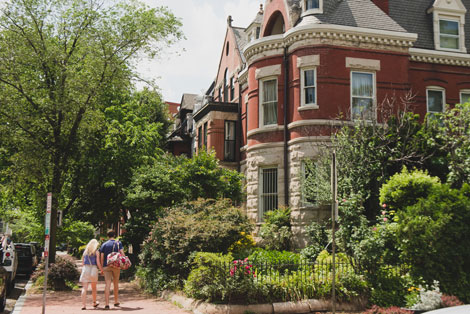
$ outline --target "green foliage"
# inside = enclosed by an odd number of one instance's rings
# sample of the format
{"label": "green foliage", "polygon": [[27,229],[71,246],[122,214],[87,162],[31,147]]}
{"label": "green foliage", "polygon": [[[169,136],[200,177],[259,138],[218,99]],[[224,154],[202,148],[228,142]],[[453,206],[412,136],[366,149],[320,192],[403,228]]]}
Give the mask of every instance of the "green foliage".
{"label": "green foliage", "polygon": [[301,255],[306,259],[314,261],[317,257],[327,246],[329,242],[328,237],[329,239],[329,231],[326,223],[313,222],[305,229],[309,239],[308,246],[301,250]]}
{"label": "green foliage", "polygon": [[291,210],[288,208],[282,208],[266,212],[264,218],[264,222],[260,229],[260,236],[262,240],[261,244],[265,246],[269,250],[287,250],[290,248],[292,235],[290,217]]}
{"label": "green foliage", "polygon": [[447,178],[447,182],[456,188],[460,187],[465,183],[470,182],[470,103],[464,104],[456,104],[454,108],[446,110],[441,116],[440,118],[442,122],[438,127],[438,131],[436,135],[436,141],[439,141],[439,148],[446,153],[446,164],[450,170]]}
{"label": "green foliage", "polygon": [[227,279],[227,265],[231,264],[233,260],[231,254],[223,255],[219,253],[198,252],[194,258],[192,270],[184,286],[184,291],[188,296],[199,300],[203,300],[209,302],[224,300],[227,298],[227,287],[226,283]]}
{"label": "green foliage", "polygon": [[62,228],[58,228],[58,243],[67,243],[69,247],[71,247],[77,251],[80,247],[87,244],[94,237],[94,233],[95,229],[91,224],[87,222],[79,221],[68,219],[64,219]]}
{"label": "green foliage", "polygon": [[[58,291],[62,290],[66,290],[70,289],[67,283],[77,281],[80,275],[74,259],[68,256],[57,256],[56,261],[49,266],[48,273],[48,288]],[[33,282],[41,281],[43,282],[44,278],[45,264],[41,263],[34,273],[31,278]]]}
{"label": "green foliage", "polygon": [[469,269],[470,233],[468,226],[470,219],[470,187],[465,184],[460,190],[452,189],[448,185],[443,185],[426,198],[417,200],[416,204],[407,207],[397,212],[398,217],[397,242],[401,251],[402,260],[411,266],[411,274],[416,278],[422,278],[428,285],[435,280],[439,281],[442,291],[448,294],[455,295],[465,302],[470,302],[470,277],[467,270]]}
{"label": "green foliage", "polygon": [[241,232],[241,239],[235,242],[229,247],[228,252],[232,254],[236,259],[243,259],[250,255],[253,251],[255,249],[256,243],[252,235],[244,232]]}
{"label": "green foliage", "polygon": [[[30,189],[30,194],[36,208],[43,209],[47,192],[53,192],[52,216],[56,218],[56,210],[61,209],[67,211],[77,198],[71,191],[80,185],[72,181],[73,168],[86,150],[88,136],[101,129],[104,123],[103,112],[119,92],[133,90],[132,80],[136,77],[134,63],[136,58],[146,54],[152,57],[164,47],[182,37],[180,30],[181,23],[165,8],[151,9],[137,1],[117,0],[104,5],[92,0],[30,0],[26,1],[8,1],[2,5],[0,19],[0,101],[0,146],[8,152],[1,157],[3,174],[9,178],[4,180],[11,186]],[[51,260],[55,259],[56,229],[55,224],[51,224]],[[110,160],[99,160],[104,164]]]}
{"label": "green foliage", "polygon": [[435,189],[439,189],[441,184],[439,178],[429,176],[426,171],[414,170],[411,173],[404,167],[401,172],[394,175],[380,188],[380,201],[382,204],[386,204],[387,208],[392,209],[402,209],[408,206],[416,203],[418,199],[427,197],[434,192]]}
{"label": "green foliage", "polygon": [[241,183],[242,176],[238,172],[220,167],[214,153],[202,152],[190,159],[183,156],[177,157],[167,154],[156,159],[152,164],[143,166],[135,172],[127,192],[125,204],[129,211],[131,216],[124,226],[126,232],[123,236],[123,241],[133,245],[134,251],[139,252],[139,248],[145,238],[150,232],[152,223],[160,216],[164,215],[164,208],[200,198],[220,198],[227,197],[236,203],[242,198]]}
{"label": "green foliage", "polygon": [[287,251],[267,250],[261,248],[257,248],[248,258],[252,263],[257,265],[264,264],[299,264],[301,258],[299,254]]}
{"label": "green foliage", "polygon": [[373,271],[375,272],[368,272],[366,277],[371,287],[371,293],[369,303],[384,307],[396,306],[400,306],[402,307],[406,305],[406,298],[408,294],[408,289],[410,286],[410,280],[407,276],[403,276],[397,268],[386,266],[380,266]]}
{"label": "green foliage", "polygon": [[164,217],[158,219],[144,243],[140,256],[142,269],[139,273],[144,283],[150,282],[152,291],[156,292],[165,286],[169,278],[179,285],[187,278],[190,270],[190,257],[199,251],[227,253],[231,244],[243,238],[241,232],[250,233],[253,227],[241,210],[232,206],[229,200],[201,200],[189,202],[168,209]]}

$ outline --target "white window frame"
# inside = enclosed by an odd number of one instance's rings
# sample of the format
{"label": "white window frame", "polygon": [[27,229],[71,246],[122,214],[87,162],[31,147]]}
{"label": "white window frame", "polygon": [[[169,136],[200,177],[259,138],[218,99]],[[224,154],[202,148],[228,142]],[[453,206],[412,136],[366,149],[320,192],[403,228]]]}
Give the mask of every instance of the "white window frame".
{"label": "white window frame", "polygon": [[[446,89],[438,86],[429,86],[427,87],[426,88],[426,112],[429,114],[434,114],[441,113],[445,111],[446,101]],[[429,91],[437,91],[442,93],[442,111],[438,112],[439,111],[430,111],[429,108]]]}
{"label": "white window frame", "polygon": [[[317,82],[317,68],[315,67],[304,67],[306,68],[301,68],[301,103],[299,109],[299,110],[306,109],[319,109],[317,95],[317,89],[318,91]],[[315,102],[313,103],[306,103],[305,94],[305,89],[307,88],[311,88],[311,87],[315,90],[314,94]],[[313,70],[314,72],[314,84],[313,86],[305,86],[305,73],[306,71],[310,71]]]}
{"label": "white window frame", "polygon": [[[469,99],[470,97],[470,89],[462,89],[464,90],[460,90],[460,102],[461,104],[464,103],[464,99],[463,95],[465,94],[469,95]],[[470,99],[469,102],[470,104]]]}
{"label": "white window frame", "polygon": [[[278,87],[278,78],[275,76],[270,76],[268,77],[264,77],[261,79],[259,79],[259,126],[262,127],[266,127],[276,125],[278,125],[277,119],[278,117],[279,102]],[[264,124],[264,115],[265,111],[264,108],[265,103],[263,98],[264,92],[264,83],[268,81],[273,81],[271,80],[275,80],[276,84],[275,83],[276,97],[276,123]]]}
{"label": "white window frame", "polygon": [[[269,211],[272,210],[277,209],[279,206],[279,170],[278,168],[275,164],[274,166],[264,166],[259,168],[259,207],[258,205],[259,211],[259,221],[263,221],[264,214]],[[263,193],[264,187],[266,183],[265,181],[264,183],[264,175],[263,175],[265,170],[276,170],[276,175],[275,188],[275,192],[267,193]],[[268,209],[264,208],[264,197],[267,196],[275,196],[276,200],[277,206],[273,206],[273,208]]]}
{"label": "white window frame", "polygon": [[[439,49],[441,50],[456,51],[460,51],[461,49],[461,41],[465,39],[461,37],[461,33],[460,20],[456,18],[448,17],[441,17],[443,18],[439,18],[439,30],[438,28],[439,36]],[[458,35],[442,34],[440,30],[440,25],[441,21],[444,21],[457,23]],[[458,47],[456,48],[442,47],[441,40],[441,39],[444,35],[446,37],[457,38],[458,42],[457,41]]]}
{"label": "white window frame", "polygon": [[[353,115],[353,98],[371,98],[372,100],[372,115],[374,115],[370,118],[367,118],[364,120],[369,121],[376,120],[377,118],[377,102],[376,89],[377,91],[376,84],[376,72],[372,71],[351,70],[350,75],[350,106],[351,120],[355,120],[359,119],[355,117]],[[353,74],[355,73],[364,74],[368,74],[372,75],[372,86],[373,90],[372,95],[371,97],[359,96],[354,96],[353,93]]]}
{"label": "white window frame", "polygon": [[[434,5],[427,12],[433,14],[434,42],[434,48],[437,50],[453,52],[457,52],[466,53],[467,51],[465,44],[465,17],[467,10],[461,0],[448,0],[444,1],[435,1]],[[451,48],[442,48],[440,41],[441,36],[440,29],[440,21],[442,20],[452,21],[458,23],[459,35],[459,47],[455,49]]]}
{"label": "white window frame", "polygon": [[302,0],[302,16],[308,15],[311,14],[322,14],[323,12],[323,0],[318,0],[319,2],[319,6],[318,8],[308,9],[307,11],[307,1],[309,0]]}

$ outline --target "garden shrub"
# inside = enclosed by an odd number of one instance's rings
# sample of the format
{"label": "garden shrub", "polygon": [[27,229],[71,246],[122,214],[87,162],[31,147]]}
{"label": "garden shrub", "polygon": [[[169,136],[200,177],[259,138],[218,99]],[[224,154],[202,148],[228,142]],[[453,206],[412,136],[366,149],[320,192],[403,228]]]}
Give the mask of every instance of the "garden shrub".
{"label": "garden shrub", "polygon": [[314,261],[320,253],[322,251],[325,249],[329,242],[329,231],[326,223],[311,222],[313,223],[306,228],[307,237],[308,235],[309,244],[301,251],[301,255],[306,259]]}
{"label": "garden shrub", "polygon": [[380,189],[380,202],[387,205],[390,210],[397,210],[406,208],[408,206],[416,204],[417,201],[422,198],[426,198],[441,186],[439,178],[430,176],[426,171],[416,170],[409,172],[406,167],[403,167],[402,171],[392,176]]}
{"label": "garden shrub", "polygon": [[434,281],[433,285],[429,287],[424,287],[420,286],[418,290],[419,290],[419,296],[416,303],[410,306],[410,309],[415,310],[424,311],[428,311],[436,309],[441,307],[442,301],[441,296],[442,298],[442,294],[440,291],[438,282]]}
{"label": "garden shrub", "polygon": [[253,227],[244,213],[238,208],[232,207],[230,200],[205,200],[201,199],[170,208],[164,217],[159,218],[143,245],[140,257],[141,262],[138,268],[148,268],[139,270],[137,274],[142,280],[143,284],[149,284],[147,289],[153,292],[168,287],[170,281],[172,286],[181,286],[184,280],[189,275],[191,263],[190,257],[198,252],[227,253],[231,244],[242,238],[242,232],[249,234]]}
{"label": "garden shrub", "polygon": [[396,268],[381,266],[373,272],[369,272],[366,274],[366,278],[371,288],[371,294],[369,302],[370,304],[374,304],[382,307],[399,306],[405,306],[406,302],[406,297],[408,293],[408,289],[410,280],[406,275],[401,275]]}
{"label": "garden shrub", "polygon": [[464,303],[459,300],[458,297],[454,296],[446,295],[447,294],[442,294],[441,299],[441,306],[444,307],[450,307],[464,305]]}
{"label": "garden shrub", "polygon": [[235,258],[239,259],[243,259],[249,256],[254,250],[256,246],[256,243],[252,235],[245,232],[241,232],[240,234],[241,238],[230,246],[228,250],[234,257]]}
{"label": "garden shrub", "polygon": [[290,216],[291,212],[290,208],[282,208],[266,212],[264,216],[264,222],[260,229],[260,236],[262,239],[262,244],[266,249],[271,250],[289,250],[291,245],[291,240],[292,236]]}
{"label": "garden shrub", "polygon": [[[76,265],[75,261],[72,257],[65,255],[67,256],[56,256],[56,262],[51,264],[50,265],[48,271],[48,288],[58,291],[67,290],[71,289],[69,286],[69,284],[79,279],[80,274]],[[33,282],[39,281],[43,282],[45,269],[45,264],[41,263],[33,274],[31,278]]]}
{"label": "garden shrub", "polygon": [[188,296],[199,300],[203,300],[208,302],[221,301],[226,300],[227,265],[231,265],[233,259],[231,254],[225,255],[217,253],[198,252],[194,258],[193,263],[193,267],[184,286],[184,291]]}
{"label": "garden shrub", "polygon": [[415,278],[422,278],[426,284],[430,285],[435,280],[439,281],[442,292],[450,295],[454,295],[464,302],[470,302],[470,253],[470,230],[467,225],[470,220],[470,186],[464,185],[461,190],[452,189],[444,184],[425,199],[420,199],[417,203],[398,212],[397,242],[401,251],[401,257],[403,261],[411,266],[411,275]]}

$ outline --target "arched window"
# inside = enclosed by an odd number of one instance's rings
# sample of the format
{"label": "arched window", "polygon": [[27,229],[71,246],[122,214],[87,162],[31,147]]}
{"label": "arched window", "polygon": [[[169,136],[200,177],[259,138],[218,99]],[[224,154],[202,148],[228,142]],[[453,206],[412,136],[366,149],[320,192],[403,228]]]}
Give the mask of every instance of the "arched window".
{"label": "arched window", "polygon": [[224,91],[223,92],[223,101],[226,102],[228,101],[228,82],[227,78],[228,74],[228,68],[226,68],[224,73],[223,86]]}
{"label": "arched window", "polygon": [[267,22],[267,25],[264,34],[264,36],[269,36],[273,35],[282,34],[285,32],[285,24],[283,16],[282,16],[281,12],[277,11],[270,17],[268,24]]}

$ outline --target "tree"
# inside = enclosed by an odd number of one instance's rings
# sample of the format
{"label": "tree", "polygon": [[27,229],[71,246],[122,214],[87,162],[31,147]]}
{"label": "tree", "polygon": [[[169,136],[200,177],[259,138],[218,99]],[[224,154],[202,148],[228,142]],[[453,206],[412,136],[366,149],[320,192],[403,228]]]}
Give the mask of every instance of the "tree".
{"label": "tree", "polygon": [[[21,180],[34,184],[38,192],[37,207],[45,208],[45,195],[48,190],[53,194],[52,217],[56,217],[58,208],[66,208],[68,199],[62,192],[69,173],[71,162],[79,158],[83,136],[99,127],[101,123],[100,110],[107,106],[106,95],[115,91],[132,89],[131,81],[134,76],[133,60],[141,53],[149,53],[152,57],[166,44],[180,38],[179,22],[166,8],[150,9],[136,1],[57,0],[21,0],[8,2],[1,10],[0,23],[0,122],[2,141],[15,148],[10,169]],[[51,262],[55,260],[56,224],[51,223]]]}
{"label": "tree", "polygon": [[187,158],[183,156],[177,157],[168,154],[160,157],[150,165],[144,165],[134,173],[124,204],[129,213],[130,218],[124,226],[126,232],[123,236],[123,241],[133,245],[134,255],[139,253],[140,246],[151,229],[151,224],[161,217],[167,215],[167,208],[189,201],[193,201],[199,198],[208,199],[217,199],[226,198],[236,203],[240,201],[242,196],[241,185],[242,175],[235,171],[220,167],[214,153],[201,152],[192,158]]}
{"label": "tree", "polygon": [[151,164],[158,156],[162,155],[166,137],[171,122],[168,115],[167,108],[158,92],[145,90],[129,94],[125,92],[121,93],[104,112],[104,123],[101,128],[88,135],[79,161],[72,165],[72,177],[67,188],[70,188],[70,197],[77,200],[70,209],[73,217],[90,221],[96,226],[101,223],[117,223],[121,217],[126,217],[125,207],[123,204],[126,194],[125,190],[128,188],[135,170],[147,164]]}

